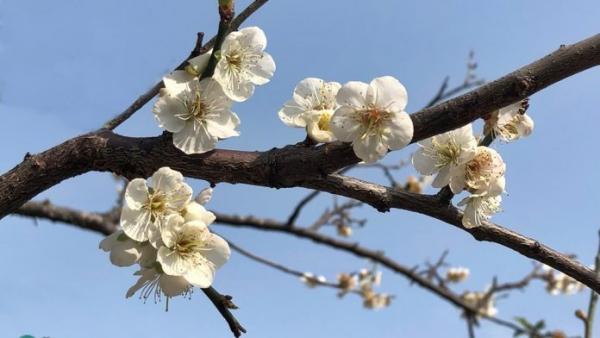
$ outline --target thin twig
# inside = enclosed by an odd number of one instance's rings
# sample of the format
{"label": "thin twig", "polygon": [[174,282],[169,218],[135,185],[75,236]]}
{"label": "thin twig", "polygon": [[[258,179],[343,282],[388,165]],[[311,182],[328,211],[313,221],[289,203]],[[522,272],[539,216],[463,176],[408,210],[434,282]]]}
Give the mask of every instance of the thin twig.
{"label": "thin twig", "polygon": [[210,300],[228,324],[231,331],[236,338],[247,332],[246,329],[242,326],[231,312],[230,309],[234,309],[238,308],[232,303],[232,297],[227,295],[220,294],[217,290],[212,287],[201,289]]}
{"label": "thin twig", "polygon": [[[587,313],[585,321],[585,325],[584,338],[592,338],[592,333],[594,317],[595,317],[596,307],[598,299],[598,294],[594,290],[590,290],[590,299]],[[600,245],[599,245],[597,254],[595,260],[595,270],[596,274],[600,275]],[[600,231],[599,234],[600,237]]]}

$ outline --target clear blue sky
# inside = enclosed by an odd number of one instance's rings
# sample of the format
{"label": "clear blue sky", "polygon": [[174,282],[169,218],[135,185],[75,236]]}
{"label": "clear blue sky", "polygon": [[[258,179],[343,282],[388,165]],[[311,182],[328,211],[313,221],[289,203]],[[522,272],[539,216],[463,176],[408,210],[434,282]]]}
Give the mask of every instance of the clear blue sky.
{"label": "clear blue sky", "polygon": [[[443,1],[359,1],[273,0],[245,24],[262,26],[269,39],[268,50],[277,62],[277,72],[269,85],[259,87],[250,101],[234,106],[242,120],[241,137],[222,142],[219,147],[258,150],[294,143],[304,137],[302,131],[286,128],[275,115],[298,81],[310,75],[341,82],[352,80],[368,81],[377,76],[394,75],[408,88],[410,113],[425,105],[447,74],[455,85],[463,79],[468,50],[475,49],[479,75],[490,81],[559,47],[599,32],[600,5],[596,0],[578,1],[541,0]],[[5,0],[0,2],[0,104],[2,153],[0,167],[3,172],[18,163],[26,152],[39,152],[63,140],[95,128],[128,105],[189,53],[197,31],[215,33],[217,18],[214,1],[107,0],[103,1],[62,0],[58,1]],[[134,282],[133,269],[111,267],[106,254],[97,249],[100,236],[65,226],[7,216],[0,224],[0,252],[3,257],[0,310],[0,336],[9,338],[27,334],[56,338],[195,337],[231,337],[225,324],[204,297],[197,293],[191,301],[176,299],[166,314],[163,305],[124,299],[125,290]],[[497,146],[508,165],[505,211],[494,220],[565,252],[576,253],[585,264],[591,264],[597,244],[600,168],[596,150],[600,69],[594,69],[557,84],[532,97],[530,111],[537,124],[534,136],[514,144]],[[235,313],[249,331],[247,337],[410,337],[466,337],[466,328],[456,309],[385,269],[382,290],[396,294],[393,306],[378,312],[363,310],[357,297],[338,300],[331,289],[308,290],[295,279],[235,255],[217,276],[215,287],[234,296],[241,309]],[[472,268],[472,277],[460,288],[483,289],[495,274],[502,281],[518,278],[532,267],[530,261],[498,245],[477,242],[449,225],[401,210],[382,215],[364,205],[356,214],[370,219],[366,228],[357,231],[354,239],[369,247],[381,249],[409,267],[435,257],[448,248],[450,262]],[[218,227],[219,231],[242,246],[296,268],[334,277],[339,271],[355,271],[369,263],[310,242],[275,234]],[[547,319],[549,326],[579,335],[582,326],[572,311],[586,306],[588,293],[569,297],[546,296],[541,283],[534,283],[524,296],[517,293],[499,302],[500,317],[509,319],[516,315]],[[306,191],[301,189],[279,190],[220,184],[210,205],[218,211],[282,218]],[[97,212],[111,207],[116,190],[109,175],[94,173],[71,179],[37,197]],[[160,133],[147,106],[117,131],[126,135],[151,136]],[[301,216],[300,224],[310,224],[332,199],[323,195]],[[484,323],[478,337],[507,337],[508,331]],[[390,163],[408,157],[413,148],[393,154],[383,161]],[[380,175],[362,170],[353,174],[384,183]],[[204,182],[192,181],[195,190],[205,186]],[[249,1],[239,1],[239,9]]]}

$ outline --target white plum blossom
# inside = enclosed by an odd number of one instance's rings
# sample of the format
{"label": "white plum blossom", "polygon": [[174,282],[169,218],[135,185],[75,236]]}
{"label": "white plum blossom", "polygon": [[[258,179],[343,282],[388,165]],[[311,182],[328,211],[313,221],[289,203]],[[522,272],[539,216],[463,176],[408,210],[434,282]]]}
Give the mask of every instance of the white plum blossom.
{"label": "white plum blossom", "polygon": [[475,155],[470,161],[466,163],[454,172],[454,176],[450,179],[455,182],[457,186],[462,185],[473,194],[494,196],[503,193],[505,188],[505,179],[504,175],[506,170],[506,165],[498,152],[491,148],[483,146],[476,147]]}
{"label": "white plum blossom", "polygon": [[300,278],[301,282],[305,284],[308,288],[313,288],[320,284],[325,283],[327,282],[326,278],[322,275],[316,276],[312,273],[308,272],[305,272]]}
{"label": "white plum blossom", "polygon": [[546,281],[546,291],[552,295],[572,295],[581,291],[585,288],[582,283],[563,273],[555,270],[550,267],[544,264],[542,267],[544,274],[542,278]]}
{"label": "white plum blossom", "polygon": [[205,53],[192,58],[187,61],[188,64],[185,68],[185,72],[186,72],[193,77],[198,77],[202,75],[208,64],[212,54],[212,49],[211,49]]}
{"label": "white plum blossom", "polygon": [[526,112],[528,105],[528,100],[522,100],[501,109],[494,113],[491,118],[486,121],[486,129],[491,129],[494,136],[499,137],[502,141],[509,142],[529,135],[533,132],[534,126],[534,121]]}
{"label": "white plum blossom", "polygon": [[316,78],[306,78],[299,83],[294,90],[292,99],[285,103],[284,107],[278,112],[279,118],[288,126],[293,127],[306,128],[308,134],[315,142],[331,142],[336,139],[330,129],[330,120],[337,107],[336,96],[342,85],[336,82],[325,82],[324,80]]}
{"label": "white plum blossom", "polygon": [[362,292],[363,300],[363,305],[365,308],[377,310],[384,308],[390,305],[392,300],[393,296],[385,293],[376,293],[371,290],[367,290]]}
{"label": "white plum blossom", "polygon": [[479,314],[489,317],[493,317],[497,315],[498,311],[495,306],[495,302],[494,295],[487,292],[466,292],[460,296],[467,304],[477,309]]}
{"label": "white plum blossom", "polygon": [[347,273],[340,273],[337,277],[338,286],[340,290],[337,295],[341,298],[342,297],[349,292],[350,292],[355,289],[358,283],[356,275],[352,275]]}
{"label": "white plum blossom", "polygon": [[124,197],[124,203],[121,214],[120,224],[125,234],[133,240],[140,242],[145,242],[160,231],[162,225],[166,217],[171,214],[180,212],[189,203],[192,193],[192,188],[183,181],[183,176],[178,172],[167,167],[162,167],[153,174],[149,182],[140,178],[133,179],[127,186]]}
{"label": "white plum blossom", "polygon": [[228,261],[230,254],[230,248],[226,241],[220,237],[210,232],[206,224],[200,220],[186,221],[182,216],[175,214],[169,217],[161,233],[164,245],[158,249],[157,260],[165,274],[172,276],[181,276],[191,284],[203,288],[209,287],[213,282],[215,271]]}
{"label": "white plum blossom", "polygon": [[494,196],[484,195],[479,196],[477,195],[470,195],[457,204],[460,206],[465,206],[462,219],[462,224],[467,228],[471,228],[480,226],[494,214],[500,211],[501,196],[499,195]]}
{"label": "white plum blossom", "polygon": [[231,111],[232,101],[225,96],[220,85],[210,77],[200,81],[196,78],[189,79],[185,72],[169,74],[163,80],[165,85],[158,100],[153,107],[153,111],[160,126],[173,134],[173,145],[187,154],[204,153],[213,149],[219,139],[223,139],[240,135],[236,129],[240,123],[238,116]]}
{"label": "white plum blossom", "polygon": [[222,87],[224,92],[230,99],[238,102],[242,102],[248,99],[253,94],[255,85],[262,85],[268,83],[273,75],[276,67],[272,57],[264,51],[267,45],[267,40],[263,31],[257,27],[248,27],[235,32],[231,32],[224,40],[219,53],[219,59],[214,72],[213,77]]}
{"label": "white plum blossom", "polygon": [[439,188],[449,185],[453,193],[458,193],[464,189],[464,164],[471,160],[475,156],[477,144],[477,142],[473,134],[471,123],[460,128],[429,138],[418,143],[420,147],[412,156],[412,162],[416,170],[423,175],[432,175],[437,174],[432,183],[432,187]]}
{"label": "white plum blossom", "polygon": [[458,283],[463,281],[467,279],[470,273],[469,269],[464,267],[452,267],[447,270],[446,275],[446,280],[453,283]]}
{"label": "white plum blossom", "polygon": [[407,104],[407,93],[405,87],[396,79],[390,76],[386,76],[373,79],[370,84],[354,81],[348,82],[340,88],[336,97],[339,107],[335,112],[330,121],[330,129],[338,140],[345,142],[352,142],[353,150],[357,157],[367,163],[372,163],[384,157],[389,150],[398,150],[409,144],[413,136],[413,124],[411,118],[404,110]]}

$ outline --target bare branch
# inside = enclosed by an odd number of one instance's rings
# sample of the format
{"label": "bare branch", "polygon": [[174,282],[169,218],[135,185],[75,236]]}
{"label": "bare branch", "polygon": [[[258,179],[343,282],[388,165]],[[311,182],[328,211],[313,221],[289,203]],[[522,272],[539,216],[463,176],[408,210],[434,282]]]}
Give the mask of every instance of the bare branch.
{"label": "bare branch", "polygon": [[228,324],[231,331],[235,337],[240,337],[242,333],[246,333],[246,329],[242,326],[231,312],[230,309],[237,309],[237,305],[233,304],[231,296],[225,295],[220,294],[217,290],[212,287],[202,289],[202,290],[221,314]]}
{"label": "bare branch", "polygon": [[[585,323],[584,338],[592,338],[592,332],[594,319],[595,317],[596,307],[598,300],[598,293],[592,289],[590,292],[590,298],[587,313],[585,317]],[[600,245],[599,245],[597,254],[595,260],[595,273],[600,276]]]}

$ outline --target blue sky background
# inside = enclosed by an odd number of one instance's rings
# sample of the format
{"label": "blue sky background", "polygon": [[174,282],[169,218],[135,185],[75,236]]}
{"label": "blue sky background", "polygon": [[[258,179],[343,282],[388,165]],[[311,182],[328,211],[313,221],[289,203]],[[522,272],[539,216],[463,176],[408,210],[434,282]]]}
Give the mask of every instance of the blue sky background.
{"label": "blue sky background", "polygon": [[[263,27],[269,39],[268,49],[278,65],[272,82],[258,89],[250,101],[234,106],[242,120],[241,137],[221,142],[220,147],[260,151],[302,140],[304,131],[284,127],[275,114],[301,79],[311,76],[343,82],[393,74],[409,89],[409,113],[418,110],[432,97],[447,74],[455,85],[463,79],[468,51],[475,50],[479,75],[489,81],[547,54],[562,44],[574,42],[599,32],[600,5],[597,1],[517,0],[465,1],[297,1],[273,0],[244,24]],[[26,152],[39,152],[62,141],[95,128],[129,104],[190,52],[197,30],[211,36],[217,29],[216,1],[164,1],[152,0],[58,1],[0,0],[0,111],[1,171],[6,171],[19,162]],[[0,254],[4,257],[0,291],[0,336],[9,338],[27,334],[56,338],[103,337],[230,337],[227,326],[199,292],[191,301],[176,298],[166,314],[163,305],[124,299],[125,290],[134,283],[133,269],[111,267],[106,254],[97,249],[100,236],[71,227],[9,216],[0,223]],[[596,150],[600,69],[593,69],[561,82],[532,97],[530,112],[537,124],[533,137],[508,145],[497,145],[508,166],[505,211],[494,220],[562,251],[577,254],[584,264],[592,264],[597,244],[600,168]],[[382,290],[397,295],[392,307],[376,312],[363,309],[356,296],[338,300],[331,289],[309,290],[294,278],[273,271],[236,254],[217,276],[215,288],[233,295],[241,309],[235,313],[249,331],[247,337],[401,337],[466,337],[466,327],[455,308],[385,269]],[[450,250],[449,262],[471,268],[473,276],[458,288],[483,289],[495,275],[502,281],[517,279],[530,269],[532,262],[501,246],[477,242],[467,234],[432,219],[398,210],[382,215],[364,205],[355,215],[370,218],[366,228],[355,231],[354,241],[384,251],[409,267],[437,257],[446,249]],[[298,269],[323,274],[332,280],[339,271],[354,271],[369,264],[346,254],[284,235],[216,226],[219,232],[250,250]],[[554,297],[546,294],[541,283],[534,282],[525,294],[516,293],[498,303],[501,318],[518,316],[547,320],[550,327],[580,335],[582,324],[572,315],[575,309],[587,307],[588,294]],[[210,207],[220,211],[283,219],[306,192],[302,189],[279,190],[219,184]],[[37,197],[83,209],[101,211],[110,208],[115,198],[115,184],[107,174],[91,173],[69,180]],[[160,134],[148,105],[117,131],[126,135],[149,136]],[[303,213],[299,224],[311,224],[332,199],[324,194]],[[507,337],[507,330],[484,323],[477,333],[482,337]],[[352,174],[385,183],[379,173],[357,169]],[[409,156],[414,147],[388,156],[383,162],[392,163]],[[196,190],[207,185],[202,181],[191,181]],[[410,174],[409,170],[397,174],[400,180]],[[238,1],[239,9],[250,1]]]}

